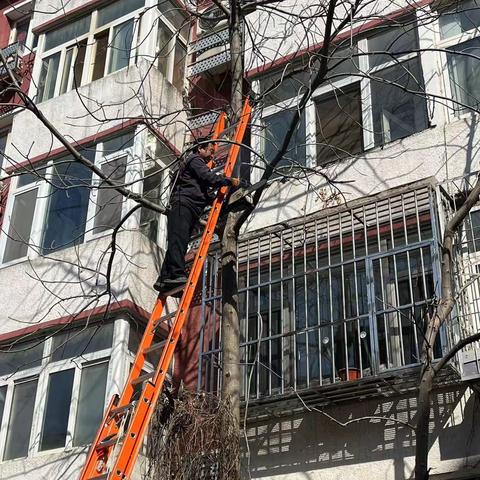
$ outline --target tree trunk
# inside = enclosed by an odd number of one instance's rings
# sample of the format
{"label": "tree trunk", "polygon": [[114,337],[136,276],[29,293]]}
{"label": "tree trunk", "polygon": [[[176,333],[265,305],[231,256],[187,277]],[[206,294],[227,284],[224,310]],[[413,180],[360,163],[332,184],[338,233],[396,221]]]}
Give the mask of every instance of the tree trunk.
{"label": "tree trunk", "polygon": [[[222,239],[222,304],[223,308],[222,325],[223,369],[222,398],[230,402],[234,427],[240,434],[240,364],[239,335],[240,329],[238,311],[238,291],[236,265],[237,237],[235,226],[237,215],[232,212],[228,216]],[[238,456],[235,471],[230,473],[231,480],[240,480],[240,452],[237,448]]]}
{"label": "tree trunk", "polygon": [[[240,214],[230,211],[224,228],[222,240],[222,333],[223,359],[222,397],[230,402],[235,430],[240,434],[240,352],[239,347],[240,329],[238,311],[238,292],[236,262],[238,235],[237,222]],[[243,40],[240,4],[237,0],[230,0],[230,40],[232,85],[231,94],[232,124],[239,120],[243,102]],[[235,471],[229,473],[229,480],[240,480],[240,447],[236,461]],[[233,170],[233,176],[240,176],[240,160]]]}
{"label": "tree trunk", "polygon": [[416,434],[416,446],[415,469],[415,480],[427,480],[429,476],[428,471],[429,436],[430,398],[433,384],[434,372],[430,363],[422,373],[422,376],[420,381],[419,390],[417,401],[417,422],[415,430]]}

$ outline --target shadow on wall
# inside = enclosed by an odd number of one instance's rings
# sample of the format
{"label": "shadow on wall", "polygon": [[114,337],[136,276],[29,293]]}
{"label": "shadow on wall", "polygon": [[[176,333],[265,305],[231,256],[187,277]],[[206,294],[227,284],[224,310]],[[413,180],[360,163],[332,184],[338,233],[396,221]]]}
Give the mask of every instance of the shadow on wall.
{"label": "shadow on wall", "polygon": [[[374,419],[366,420],[343,427],[319,413],[308,414],[256,422],[249,425],[248,434],[251,455],[250,466],[251,478],[277,477],[285,480],[296,479],[314,480],[340,479],[344,480],[366,478],[370,480],[379,479],[405,480],[409,478],[413,459],[406,464],[405,459],[414,455],[415,435],[411,428],[406,425]],[[440,460],[462,459],[467,456],[480,454],[480,412],[475,413],[474,403],[479,401],[475,394],[464,400],[465,390],[439,392],[432,411],[431,432],[431,444],[438,441],[440,448]],[[323,409],[341,422],[367,416],[393,417],[413,425],[416,421],[416,397],[397,397],[388,401],[382,400],[343,405]]]}

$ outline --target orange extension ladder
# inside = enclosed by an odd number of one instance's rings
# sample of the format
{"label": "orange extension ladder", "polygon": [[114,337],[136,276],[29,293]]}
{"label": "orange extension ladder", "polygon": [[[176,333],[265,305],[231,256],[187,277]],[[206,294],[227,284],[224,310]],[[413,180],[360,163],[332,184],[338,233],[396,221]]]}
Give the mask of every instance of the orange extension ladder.
{"label": "orange extension ladder", "polygon": [[[132,472],[147,429],[163,387],[166,375],[172,361],[177,343],[191,304],[213,236],[223,202],[229,187],[221,187],[213,203],[205,229],[186,285],[159,296],[147,325],[126,384],[121,396],[115,395],[110,402],[95,439],[91,447],[84,467],[79,480],[128,480]],[[231,176],[236,163],[251,114],[251,104],[246,100],[224,168],[224,176]],[[183,290],[183,294],[166,342],[153,344],[155,330],[163,320],[162,315],[167,297]],[[155,372],[141,375],[147,353],[161,349],[163,349]],[[213,138],[217,139],[225,127],[225,114],[221,113],[216,125]],[[137,385],[142,385],[140,397],[136,402],[133,398]]]}

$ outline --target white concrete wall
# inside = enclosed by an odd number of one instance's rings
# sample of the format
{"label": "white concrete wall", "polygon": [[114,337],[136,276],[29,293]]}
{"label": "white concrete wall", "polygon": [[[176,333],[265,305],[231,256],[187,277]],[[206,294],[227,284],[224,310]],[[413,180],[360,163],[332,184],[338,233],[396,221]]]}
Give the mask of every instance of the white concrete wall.
{"label": "white concrete wall", "polygon": [[[43,322],[107,304],[108,296],[100,296],[96,302],[86,296],[94,294],[101,295],[105,290],[105,276],[93,274],[90,269],[105,274],[110,255],[102,256],[106,252],[112,237],[108,235],[83,244],[76,248],[68,248],[51,255],[47,258],[39,257],[0,268],[0,334],[31,326],[35,326]],[[127,231],[119,234],[117,238],[117,250],[112,271],[112,302],[128,299],[150,312],[155,299],[155,293],[151,287],[154,283],[162,254],[144,235]]]}
{"label": "white concrete wall", "polygon": [[[469,117],[434,127],[401,140],[390,143],[382,148],[375,148],[356,158],[341,161],[321,170],[331,181],[344,182],[335,184],[347,201],[377,193],[387,189],[433,176],[439,181],[455,178],[479,169],[480,153],[480,134],[478,126],[479,118]],[[343,203],[343,199],[335,197],[338,191],[319,174],[312,173],[309,178],[310,186],[304,181],[293,180],[282,184],[274,182],[264,194],[261,204],[244,227],[244,231],[260,229],[266,226],[321,210],[326,207]]]}
{"label": "white concrete wall", "polygon": [[[79,88],[78,93],[74,90],[41,103],[38,107],[60,132],[66,138],[73,142],[78,142],[85,138],[97,135],[106,130],[144,116],[152,122],[171,112],[177,112],[183,108],[181,95],[163,76],[156,68],[151,68],[151,63],[141,59],[138,65],[124,69]],[[8,152],[17,164],[40,155],[44,155],[61,146],[60,142],[54,138],[47,128],[31,112],[25,111],[15,116],[11,133],[11,142]],[[159,129],[172,144],[181,149],[183,144],[185,113],[175,113],[175,116],[165,118],[159,122]]]}
{"label": "white concrete wall", "polygon": [[[313,413],[252,424],[248,430],[251,455],[251,478],[270,480],[404,480],[412,478],[414,462],[415,435],[408,426],[382,421],[377,419],[354,422],[344,427],[337,424],[320,413]],[[431,413],[430,436],[432,444],[429,458],[432,475],[476,467],[480,458],[480,420],[477,414],[479,398],[467,391],[454,391],[438,393]],[[359,402],[322,409],[341,423],[367,416],[395,417],[405,422],[414,423],[416,419],[416,399],[411,397],[400,397],[396,399]]]}

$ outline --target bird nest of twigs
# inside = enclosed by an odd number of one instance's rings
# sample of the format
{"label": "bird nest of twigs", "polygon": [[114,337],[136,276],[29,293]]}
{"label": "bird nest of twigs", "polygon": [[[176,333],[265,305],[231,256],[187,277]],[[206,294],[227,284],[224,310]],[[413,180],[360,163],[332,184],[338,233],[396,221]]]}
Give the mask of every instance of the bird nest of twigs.
{"label": "bird nest of twigs", "polygon": [[234,424],[229,403],[212,394],[191,392],[184,390],[175,399],[167,391],[158,403],[150,428],[147,452],[148,466],[145,478],[149,480],[231,480],[234,476],[239,453],[239,438],[238,430],[234,428]]}

